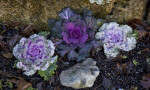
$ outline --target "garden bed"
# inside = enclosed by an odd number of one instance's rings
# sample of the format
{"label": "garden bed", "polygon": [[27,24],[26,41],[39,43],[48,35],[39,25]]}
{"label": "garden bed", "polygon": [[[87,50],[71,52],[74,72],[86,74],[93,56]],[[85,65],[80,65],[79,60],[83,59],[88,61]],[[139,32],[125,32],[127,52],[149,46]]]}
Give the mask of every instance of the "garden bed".
{"label": "garden bed", "polygon": [[[119,57],[112,60],[108,60],[105,55],[104,52],[103,48],[97,52],[91,52],[91,53],[90,57],[96,60],[97,64],[96,64],[100,71],[100,73],[95,82],[93,87],[84,89],[87,90],[99,90],[117,88],[115,89],[120,89],[122,88],[126,90],[131,90],[135,89],[141,90],[143,89],[142,84],[142,77],[147,74],[150,73],[150,67],[148,59],[150,58],[150,39],[149,34],[146,34],[142,39],[138,40],[138,43],[136,44],[136,48],[128,52],[121,51],[121,53]],[[25,81],[21,83],[26,83],[26,81],[31,84],[33,88],[37,88],[40,90],[74,90],[71,88],[62,86],[60,83],[59,76],[62,71],[71,67],[77,63],[78,62],[72,61],[68,61],[66,57],[62,58],[59,58],[57,63],[58,67],[55,74],[51,77],[49,81],[46,81],[36,73],[36,74],[32,76],[28,76],[24,75],[22,71],[14,67],[16,59],[11,55],[11,45],[15,44],[14,43],[14,42],[18,42],[18,37],[16,38],[14,37],[18,35],[20,28],[15,30],[16,26],[13,22],[13,25],[15,25],[15,29],[14,26],[12,29],[11,25],[5,25],[1,24],[1,30],[3,25],[3,29],[4,31],[5,30],[1,36],[2,40],[0,43],[1,47],[0,48],[0,63],[1,61],[0,68],[0,77],[2,81],[2,84],[3,90],[11,90],[10,84],[6,84],[7,80],[13,82],[13,79],[19,80],[19,77],[23,78]],[[18,88],[18,84],[13,83],[13,89]],[[145,81],[145,83],[149,84],[149,82]],[[4,25],[6,28],[4,29]]]}

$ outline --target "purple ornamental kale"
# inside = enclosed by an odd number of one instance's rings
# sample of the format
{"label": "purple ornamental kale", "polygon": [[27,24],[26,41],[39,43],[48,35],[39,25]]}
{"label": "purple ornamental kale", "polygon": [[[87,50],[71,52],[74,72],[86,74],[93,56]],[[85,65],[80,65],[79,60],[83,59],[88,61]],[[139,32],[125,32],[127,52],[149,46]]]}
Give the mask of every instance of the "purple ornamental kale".
{"label": "purple ornamental kale", "polygon": [[65,31],[63,33],[62,31],[63,40],[68,44],[84,44],[88,38],[88,35],[86,31],[86,25],[84,21],[80,21],[80,23],[74,22],[70,22],[64,23],[64,27]]}
{"label": "purple ornamental kale", "polygon": [[134,34],[131,27],[127,25],[119,25],[118,23],[114,22],[109,22],[111,23],[106,23],[102,25],[99,29],[99,33],[98,31],[95,36],[96,38],[101,40],[103,44],[104,50],[105,53],[108,58],[112,57],[116,57],[119,53],[120,49],[125,51],[129,51],[135,48],[136,46],[136,37],[133,35],[131,34]]}
{"label": "purple ornamental kale", "polygon": [[54,38],[58,38],[62,40],[61,43],[58,44],[56,48],[56,50],[62,57],[67,54],[69,60],[79,59],[77,61],[84,60],[84,58],[88,56],[89,53],[93,46],[93,43],[90,42],[93,42],[94,38],[95,31],[97,30],[97,23],[96,19],[92,17],[92,12],[87,10],[84,10],[83,16],[76,14],[75,11],[74,11],[69,8],[64,8],[60,14],[59,13],[60,19],[57,21],[52,19],[48,21],[49,25],[49,29],[51,30],[51,34]]}
{"label": "purple ornamental kale", "polygon": [[26,39],[28,38],[23,38],[21,39],[19,44],[16,45],[13,49],[13,55],[20,61],[17,64],[17,68],[19,68],[23,70],[24,72],[25,70],[24,74],[29,75],[27,76],[32,75],[38,70],[40,70],[45,71],[50,65],[50,63],[54,63],[57,57],[52,57],[54,53],[55,48],[53,42],[49,40],[46,40],[45,37],[37,35],[38,34],[33,34],[35,35],[30,36],[30,38]]}
{"label": "purple ornamental kale", "polygon": [[124,35],[122,31],[121,32],[120,28],[115,28],[113,29],[114,28],[110,29],[106,32],[105,31],[105,35],[108,36],[104,38],[106,39],[102,42],[105,43],[109,44],[110,47],[117,46],[121,45],[124,41]]}

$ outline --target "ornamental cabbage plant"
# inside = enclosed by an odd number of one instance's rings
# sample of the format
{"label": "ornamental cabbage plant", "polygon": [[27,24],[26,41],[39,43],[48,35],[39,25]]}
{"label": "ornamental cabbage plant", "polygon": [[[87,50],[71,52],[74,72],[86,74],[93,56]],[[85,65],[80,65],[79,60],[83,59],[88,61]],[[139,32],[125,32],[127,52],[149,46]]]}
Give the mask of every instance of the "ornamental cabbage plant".
{"label": "ornamental cabbage plant", "polygon": [[98,31],[95,36],[97,38],[95,39],[100,39],[102,41],[104,49],[104,52],[108,58],[112,57],[116,57],[119,53],[120,50],[127,51],[129,51],[135,48],[136,46],[137,41],[136,40],[136,36],[133,32],[131,27],[127,25],[120,25],[115,22],[110,22],[112,23],[106,23],[102,25],[99,29],[99,33]]}
{"label": "ornamental cabbage plant", "polygon": [[94,45],[98,45],[94,39],[94,35],[96,30],[97,30],[97,20],[93,17],[92,16],[92,11],[87,10],[85,9],[82,15],[77,14],[77,13],[69,8],[64,8],[59,14],[60,19],[59,20],[55,20],[51,19],[48,21],[49,25],[49,29],[51,30],[51,36],[57,40],[54,40],[59,42],[56,42],[57,46],[56,49],[57,53],[59,53],[63,58],[66,54],[68,58],[68,60],[74,60],[76,59],[77,61],[84,60],[89,54]]}
{"label": "ornamental cabbage plant", "polygon": [[89,0],[91,4],[92,3],[96,3],[100,5],[104,5],[105,3],[109,3],[113,0]]}
{"label": "ornamental cabbage plant", "polygon": [[52,64],[56,62],[57,58],[57,56],[53,57],[55,48],[53,42],[51,40],[47,40],[44,36],[40,36],[36,34],[33,35],[28,38],[24,38],[24,37],[20,40],[19,44],[16,45],[13,49],[13,54],[16,58],[17,60],[18,58],[19,62],[17,62],[16,66],[18,67],[16,68],[22,69],[27,76],[32,75],[35,73],[36,73],[37,70],[42,71],[48,70],[46,69]]}

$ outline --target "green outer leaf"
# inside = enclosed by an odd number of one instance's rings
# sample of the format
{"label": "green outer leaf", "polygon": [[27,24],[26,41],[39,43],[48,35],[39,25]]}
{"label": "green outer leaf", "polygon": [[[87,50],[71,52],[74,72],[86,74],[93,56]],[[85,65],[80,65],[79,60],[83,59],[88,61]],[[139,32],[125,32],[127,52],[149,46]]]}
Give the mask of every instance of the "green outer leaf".
{"label": "green outer leaf", "polygon": [[4,34],[6,31],[7,30],[2,30],[1,29],[0,34]]}
{"label": "green outer leaf", "polygon": [[39,90],[32,87],[28,87],[28,88],[25,89],[28,90]]}
{"label": "green outer leaf", "polygon": [[106,20],[99,18],[98,20],[97,18],[97,23],[98,27],[101,27],[105,22],[106,24]]}
{"label": "green outer leaf", "polygon": [[8,82],[8,83],[11,89],[12,87],[13,89],[13,84],[10,82]]}
{"label": "green outer leaf", "polygon": [[44,77],[44,80],[48,81],[50,78],[55,72],[54,72],[57,68],[58,66],[55,64],[51,64],[48,68],[47,70],[43,71],[39,70],[38,73],[41,77]]}
{"label": "green outer leaf", "polygon": [[135,29],[134,32],[133,31],[132,36],[136,38],[137,41],[138,39],[138,33]]}
{"label": "green outer leaf", "polygon": [[39,32],[38,35],[41,36],[47,37],[50,33],[51,32],[45,31],[43,32]]}
{"label": "green outer leaf", "polygon": [[10,88],[13,88],[13,84],[7,80],[5,83],[5,85],[9,85]]}
{"label": "green outer leaf", "polygon": [[2,79],[0,79],[0,90],[4,90],[2,88]]}
{"label": "green outer leaf", "polygon": [[20,61],[18,60],[13,61],[15,62],[13,67],[16,68],[17,68],[17,63]]}
{"label": "green outer leaf", "polygon": [[147,58],[146,61],[149,66],[150,64],[150,58]]}
{"label": "green outer leaf", "polygon": [[138,64],[140,63],[135,60],[133,60],[133,63],[135,66],[140,65]]}

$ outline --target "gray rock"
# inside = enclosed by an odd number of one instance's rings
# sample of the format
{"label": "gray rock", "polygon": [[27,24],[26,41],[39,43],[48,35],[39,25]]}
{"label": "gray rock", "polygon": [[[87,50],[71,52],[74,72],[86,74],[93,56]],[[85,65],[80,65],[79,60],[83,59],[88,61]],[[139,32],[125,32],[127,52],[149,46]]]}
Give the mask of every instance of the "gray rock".
{"label": "gray rock", "polygon": [[96,78],[99,74],[99,70],[97,66],[96,65],[96,61],[93,60],[95,59],[89,58],[87,59],[81,63],[79,63],[68,69],[61,72],[60,77],[61,84],[65,86],[70,87],[77,89],[81,88],[92,87]]}

